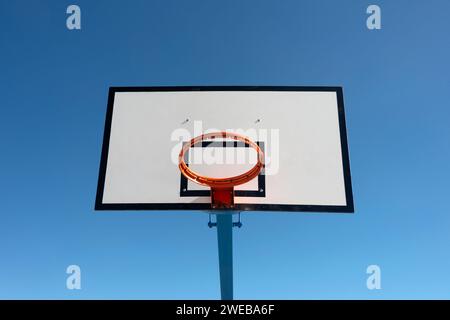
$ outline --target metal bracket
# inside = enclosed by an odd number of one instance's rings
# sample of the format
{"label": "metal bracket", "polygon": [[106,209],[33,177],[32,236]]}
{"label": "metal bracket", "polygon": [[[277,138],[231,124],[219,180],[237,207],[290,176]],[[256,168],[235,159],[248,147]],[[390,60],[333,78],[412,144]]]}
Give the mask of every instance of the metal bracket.
{"label": "metal bracket", "polygon": [[[241,212],[239,212],[238,215],[238,221],[236,222],[232,222],[232,226],[235,227],[241,228],[243,225],[241,221]],[[208,226],[210,228],[217,227],[217,222],[212,222],[211,215],[213,214],[209,213],[209,217]]]}

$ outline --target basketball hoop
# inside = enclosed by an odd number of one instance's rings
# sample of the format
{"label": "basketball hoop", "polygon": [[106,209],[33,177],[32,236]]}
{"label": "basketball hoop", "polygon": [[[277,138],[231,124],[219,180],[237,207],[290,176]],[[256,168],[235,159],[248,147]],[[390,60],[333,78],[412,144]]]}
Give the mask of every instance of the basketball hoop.
{"label": "basketball hoop", "polygon": [[[213,209],[229,209],[234,207],[234,186],[240,185],[248,182],[259,175],[264,166],[264,154],[258,145],[249,138],[240,134],[221,131],[223,132],[218,132],[203,134],[192,139],[182,147],[179,156],[179,168],[182,174],[188,179],[198,184],[211,187],[211,205]],[[245,173],[235,176],[224,178],[214,178],[200,175],[189,168],[185,161],[185,153],[193,146],[200,142],[207,140],[213,140],[216,139],[231,139],[236,141],[240,141],[253,148],[257,153],[257,164]]]}

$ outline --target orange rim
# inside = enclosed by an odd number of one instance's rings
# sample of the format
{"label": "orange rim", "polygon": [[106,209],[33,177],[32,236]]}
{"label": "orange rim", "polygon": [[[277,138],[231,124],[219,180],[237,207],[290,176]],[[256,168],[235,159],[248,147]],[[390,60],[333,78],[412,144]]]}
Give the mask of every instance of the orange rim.
{"label": "orange rim", "polygon": [[[188,179],[198,184],[212,187],[213,188],[225,188],[243,184],[258,176],[264,166],[264,154],[257,144],[247,137],[239,134],[222,131],[223,132],[218,132],[203,134],[192,139],[182,147],[179,156],[179,168],[182,174]],[[225,178],[214,178],[201,175],[190,169],[185,162],[184,157],[185,153],[193,146],[198,143],[205,140],[223,139],[226,138],[243,142],[257,151],[257,161],[256,165],[246,172],[236,176]]]}

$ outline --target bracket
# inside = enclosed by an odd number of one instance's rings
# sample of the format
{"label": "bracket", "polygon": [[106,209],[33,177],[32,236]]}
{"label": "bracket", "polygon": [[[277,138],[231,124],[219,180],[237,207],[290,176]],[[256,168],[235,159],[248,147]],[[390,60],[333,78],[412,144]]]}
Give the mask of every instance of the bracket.
{"label": "bracket", "polygon": [[[241,212],[238,212],[238,221],[236,222],[232,222],[232,226],[235,227],[241,228],[243,225],[241,221]],[[209,213],[209,217],[208,226],[210,228],[217,227],[217,222],[212,222],[212,221],[211,217],[212,213]],[[218,214],[220,214],[219,212]]]}

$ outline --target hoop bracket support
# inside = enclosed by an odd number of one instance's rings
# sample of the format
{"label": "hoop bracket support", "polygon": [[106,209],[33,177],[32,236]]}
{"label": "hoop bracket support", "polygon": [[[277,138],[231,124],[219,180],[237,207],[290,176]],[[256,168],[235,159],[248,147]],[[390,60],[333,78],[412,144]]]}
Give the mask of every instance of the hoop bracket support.
{"label": "hoop bracket support", "polygon": [[[238,221],[232,222],[232,226],[234,227],[241,228],[243,225],[241,221],[241,212],[239,212],[237,213],[238,217]],[[209,228],[217,227],[217,222],[213,222],[211,218],[212,213],[209,213],[209,219],[208,224],[207,224]],[[218,214],[220,214],[219,212]]]}
{"label": "hoop bracket support", "polygon": [[233,209],[234,207],[234,188],[232,187],[226,187],[222,188],[212,187],[211,190],[211,205],[212,209]]}

